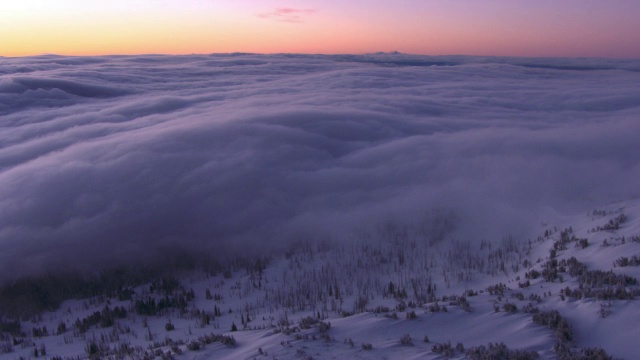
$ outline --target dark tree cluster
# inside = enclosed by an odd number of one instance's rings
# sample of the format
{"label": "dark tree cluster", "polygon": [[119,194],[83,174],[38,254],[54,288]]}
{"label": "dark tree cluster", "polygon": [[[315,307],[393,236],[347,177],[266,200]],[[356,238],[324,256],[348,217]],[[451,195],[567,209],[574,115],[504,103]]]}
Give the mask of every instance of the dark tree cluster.
{"label": "dark tree cluster", "polygon": [[447,307],[443,305],[439,305],[438,302],[435,302],[435,303],[428,306],[427,310],[432,313],[439,312],[448,312],[448,311]]}
{"label": "dark tree cluster", "polygon": [[614,286],[623,287],[634,286],[638,285],[638,280],[632,277],[624,275],[620,275],[613,273],[613,271],[604,272],[604,271],[597,270],[595,271],[590,271],[585,275],[583,279],[580,279],[581,283],[587,286],[593,287]]}
{"label": "dark tree cluster", "polygon": [[467,312],[471,312],[472,311],[471,306],[466,297],[463,296],[459,298],[458,305],[461,309]]}
{"label": "dark tree cluster", "polygon": [[319,322],[315,317],[309,316],[300,320],[299,325],[300,328],[304,330],[306,329],[310,329],[311,328]]}
{"label": "dark tree cluster", "polygon": [[384,317],[390,319],[394,320],[398,320],[398,314],[395,312],[391,313],[385,313]]}
{"label": "dark tree cluster", "polygon": [[568,271],[569,275],[576,277],[583,277],[588,274],[589,271],[586,265],[578,261],[575,257],[572,257],[568,259],[563,259],[560,265],[562,266],[561,271]]}
{"label": "dark tree cluster", "polygon": [[329,322],[320,321],[318,324],[318,331],[321,333],[325,333],[330,330],[331,326],[331,323]]}
{"label": "dark tree cluster", "polygon": [[413,320],[417,319],[417,314],[413,310],[411,311],[406,313],[406,319],[409,320]]}
{"label": "dark tree cluster", "polygon": [[540,325],[545,326],[555,331],[556,335],[556,339],[561,342],[571,342],[573,339],[573,333],[567,321],[561,316],[559,312],[555,310],[534,313],[532,317],[532,321],[536,324]]}
{"label": "dark tree cluster", "polygon": [[567,245],[572,242],[579,242],[587,239],[578,239],[573,232],[573,229],[570,227],[560,231],[560,239],[554,242],[553,246],[553,250],[558,251],[567,249]]}
{"label": "dark tree cluster", "polygon": [[579,284],[578,289],[571,289],[568,287],[562,291],[564,295],[575,298],[594,298],[602,300],[623,299],[632,299],[640,295],[640,289],[631,287],[639,285],[637,279],[629,276],[616,274],[612,271],[590,270],[582,263],[581,263],[574,257],[567,260],[562,260],[560,263],[562,271],[566,269],[571,276],[577,277]]}
{"label": "dark tree cluster", "polygon": [[[582,249],[586,248],[589,244],[588,239],[584,238],[577,238],[574,233],[572,228],[570,227],[565,229],[560,232],[560,239],[554,242],[553,246],[554,254],[558,251],[565,250],[568,248],[568,244],[575,243],[575,247]],[[552,258],[555,256],[551,256]]]}
{"label": "dark tree cluster", "polygon": [[66,331],[67,333],[67,327],[65,322],[61,321],[60,321],[57,326],[57,329],[56,334],[59,335],[64,334]]}
{"label": "dark tree cluster", "polygon": [[201,343],[195,340],[193,340],[188,343],[187,342],[186,348],[191,351],[199,351],[201,348]]}
{"label": "dark tree cluster", "polygon": [[119,288],[116,292],[117,297],[119,301],[130,301],[135,293],[132,289],[128,287],[123,287],[125,288]]}
{"label": "dark tree cluster", "polygon": [[120,268],[103,272],[97,275],[88,276],[83,274],[69,274],[53,276],[46,276],[35,278],[23,278],[0,286],[0,317],[4,316],[13,319],[27,319],[44,312],[57,310],[63,301],[72,298],[86,298],[99,297],[116,298],[123,301],[131,299],[134,293],[131,288],[151,281],[161,275],[166,269],[141,268]]}
{"label": "dark tree cluster", "polygon": [[630,300],[634,299],[640,295],[640,289],[629,289],[622,287],[615,287],[595,288],[585,287],[573,289],[568,287],[562,290],[562,294],[568,297],[579,299],[586,298],[591,298],[599,300]]}
{"label": "dark tree cluster", "polygon": [[171,331],[175,330],[175,324],[174,326],[170,321],[165,324],[165,330],[167,331]]}
{"label": "dark tree cluster", "polygon": [[604,349],[600,348],[591,348],[579,349],[575,348],[569,343],[560,343],[556,342],[554,346],[554,350],[556,353],[558,360],[614,360]]}
{"label": "dark tree cluster", "polygon": [[535,279],[539,277],[541,275],[540,272],[534,269],[531,270],[525,273],[525,278],[530,279]]}
{"label": "dark tree cluster", "polygon": [[534,304],[530,302],[522,308],[522,311],[526,313],[529,313],[534,314],[539,312],[539,308],[534,305]]}
{"label": "dark tree cluster", "polygon": [[123,319],[127,317],[127,310],[123,307],[115,307],[111,309],[107,306],[100,312],[97,311],[81,320],[77,319],[74,325],[79,332],[83,333],[90,329],[91,327],[99,325],[103,328],[110,327],[114,325],[116,319]]}
{"label": "dark tree cluster", "polygon": [[382,313],[388,313],[392,310],[389,307],[380,305],[373,309],[373,313],[377,314]]}
{"label": "dark tree cluster", "polygon": [[542,301],[542,299],[540,295],[539,294],[531,293],[528,297],[529,301],[534,301],[538,303],[541,303]]}
{"label": "dark tree cluster", "polygon": [[612,356],[608,355],[604,349],[600,348],[587,348],[582,350],[576,355],[576,359],[585,360],[613,360]]}
{"label": "dark tree cluster", "polygon": [[385,294],[382,295],[386,296],[390,296],[393,297],[397,299],[406,299],[408,296],[406,289],[400,287],[395,285],[393,282],[389,282],[387,290]]}
{"label": "dark tree cluster", "polygon": [[580,249],[584,249],[589,246],[589,244],[588,239],[584,238],[578,240],[575,246]]}
{"label": "dark tree cluster", "polygon": [[22,331],[21,324],[20,322],[16,320],[12,321],[5,320],[1,318],[0,319],[0,334],[5,333],[7,333],[11,335],[18,336],[22,335]]}
{"label": "dark tree cluster", "polygon": [[[465,296],[449,295],[451,296],[443,296],[442,299],[444,301],[449,301],[449,305],[452,306],[457,306],[467,312],[471,312],[471,308],[470,304]],[[474,293],[471,291],[472,294],[476,294]]]}
{"label": "dark tree cluster", "polygon": [[360,296],[355,300],[354,307],[355,312],[360,313],[365,312],[369,300],[367,296]]}
{"label": "dark tree cluster", "polygon": [[164,277],[159,280],[152,282],[149,289],[150,293],[157,293],[167,295],[171,294],[180,287],[180,281],[173,277]]}
{"label": "dark tree cluster", "polygon": [[206,345],[214,343],[220,343],[225,345],[231,347],[236,345],[236,341],[234,337],[229,335],[226,335],[210,333],[210,334],[199,337],[198,340],[201,344],[206,344]]}
{"label": "dark tree cluster", "polygon": [[183,289],[178,293],[174,293],[166,294],[158,300],[152,297],[136,300],[134,307],[136,313],[145,316],[152,316],[164,314],[169,309],[177,309],[184,312],[189,302],[193,300],[195,297],[193,290],[187,291]]}
{"label": "dark tree cluster", "polygon": [[109,354],[111,350],[107,344],[103,342],[98,342],[91,340],[86,343],[85,347],[85,351],[88,355],[90,359],[99,359],[103,356]]}
{"label": "dark tree cluster", "polygon": [[450,357],[454,355],[455,351],[453,347],[450,342],[446,342],[448,343],[437,343],[433,345],[432,344],[431,351],[437,354],[440,354],[446,357]]}
{"label": "dark tree cluster", "polygon": [[597,348],[576,349],[572,344],[573,335],[572,331],[567,321],[557,311],[553,310],[551,311],[535,313],[532,317],[533,322],[539,325],[547,326],[555,331],[556,341],[554,345],[554,349],[559,360],[611,360],[612,358],[603,349]]}
{"label": "dark tree cluster", "polygon": [[36,327],[32,328],[32,335],[34,338],[38,338],[45,337],[49,336],[49,333],[45,325],[42,327]]}
{"label": "dark tree cluster", "polygon": [[594,209],[590,214],[591,216],[596,217],[604,217],[613,212],[610,211]]}
{"label": "dark tree cluster", "polygon": [[74,286],[56,278],[44,278],[42,279],[22,279],[3,286],[0,290],[0,316],[4,316],[16,319],[27,318],[46,311],[56,311],[65,298],[67,292],[73,292],[70,288]]}
{"label": "dark tree cluster", "polygon": [[486,290],[491,295],[498,295],[502,296],[506,290],[508,290],[507,286],[503,283],[499,283],[499,284],[489,286]]}
{"label": "dark tree cluster", "polygon": [[400,339],[400,344],[404,346],[413,346],[413,340],[409,334],[403,334]]}
{"label": "dark tree cluster", "polygon": [[627,221],[627,216],[623,213],[620,214],[614,218],[610,219],[605,225],[596,227],[591,230],[592,232],[603,231],[614,231],[619,229],[621,225]]}
{"label": "dark tree cluster", "polygon": [[503,343],[490,343],[486,346],[482,345],[480,346],[469,348],[465,354],[470,360],[530,360],[539,359],[539,354],[535,351],[517,350],[511,350]]}
{"label": "dark tree cluster", "polygon": [[614,261],[614,266],[622,267],[633,266],[640,266],[640,257],[636,255],[635,255],[630,258],[624,257],[617,258],[615,262]]}
{"label": "dark tree cluster", "polygon": [[543,266],[542,273],[541,272],[543,279],[547,282],[553,282],[557,279],[561,279],[559,275],[560,270],[558,268],[558,260],[554,258],[545,263]]}
{"label": "dark tree cluster", "polygon": [[601,317],[601,318],[605,318],[611,315],[611,310],[612,304],[610,303],[601,303],[600,305],[600,309],[599,313]]}
{"label": "dark tree cluster", "polygon": [[578,261],[574,256],[570,258],[561,260],[553,259],[546,262],[543,267],[542,275],[546,282],[552,282],[558,279],[563,280],[560,274],[565,272],[574,277],[576,277],[579,283],[579,289],[573,289],[567,288],[563,291],[563,295],[576,298],[595,298],[603,300],[618,299],[632,299],[636,296],[640,295],[640,289],[630,289],[630,287],[639,285],[637,279],[629,276],[616,274],[612,271],[593,270],[589,270],[586,265]]}

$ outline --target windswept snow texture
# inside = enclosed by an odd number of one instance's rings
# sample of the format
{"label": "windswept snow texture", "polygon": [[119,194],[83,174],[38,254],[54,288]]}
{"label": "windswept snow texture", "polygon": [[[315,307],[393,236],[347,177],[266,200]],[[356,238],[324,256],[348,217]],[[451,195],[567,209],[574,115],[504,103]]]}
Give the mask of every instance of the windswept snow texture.
{"label": "windswept snow texture", "polygon": [[0,58],[0,274],[7,277],[86,267],[94,268],[125,262],[152,262],[177,252],[214,255],[267,251],[300,239],[340,238],[361,228],[391,221],[417,223],[433,208],[456,213],[457,229],[451,236],[476,239],[507,235],[527,236],[536,216],[551,209],[565,212],[640,195],[640,61],[434,57],[382,54],[359,56],[268,55],[231,54],[202,56],[62,57]]}

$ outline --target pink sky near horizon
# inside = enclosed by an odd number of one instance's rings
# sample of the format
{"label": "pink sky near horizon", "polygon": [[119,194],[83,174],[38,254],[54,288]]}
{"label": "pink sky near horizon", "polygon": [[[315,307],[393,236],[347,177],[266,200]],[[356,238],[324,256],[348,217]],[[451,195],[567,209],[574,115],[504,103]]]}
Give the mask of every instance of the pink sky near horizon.
{"label": "pink sky near horizon", "polygon": [[91,55],[156,53],[177,54],[235,52],[278,53],[365,53],[381,51],[398,51],[407,53],[437,55],[459,54],[470,55],[587,57],[640,58],[640,1],[630,0],[401,0],[183,0],[179,1],[163,0],[5,0],[0,7],[0,56],[20,56],[50,53],[66,55]]}

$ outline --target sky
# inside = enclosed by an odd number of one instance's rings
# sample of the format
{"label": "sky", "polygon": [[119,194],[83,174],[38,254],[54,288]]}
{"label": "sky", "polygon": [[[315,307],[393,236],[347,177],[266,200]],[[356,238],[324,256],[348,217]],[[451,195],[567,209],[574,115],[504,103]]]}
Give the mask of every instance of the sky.
{"label": "sky", "polygon": [[640,58],[640,1],[632,0],[397,0],[174,0],[4,0],[0,6],[0,56],[20,56],[44,54],[84,55],[133,54],[198,54],[240,52],[263,53],[292,53],[355,54],[396,51],[413,54],[448,55],[452,54],[545,57],[583,57]]}
{"label": "sky", "polygon": [[299,241],[332,240],[345,242],[390,224],[407,227],[428,242],[497,240],[510,235],[521,240],[540,234],[540,223],[554,223],[565,214],[579,214],[640,196],[640,122],[640,61],[604,59],[546,59],[475,57],[436,57],[396,54],[350,55],[219,55],[66,57],[56,56],[6,58],[0,61],[0,278],[84,269],[92,271],[120,264],[170,264],[180,254],[221,259],[280,251]]}

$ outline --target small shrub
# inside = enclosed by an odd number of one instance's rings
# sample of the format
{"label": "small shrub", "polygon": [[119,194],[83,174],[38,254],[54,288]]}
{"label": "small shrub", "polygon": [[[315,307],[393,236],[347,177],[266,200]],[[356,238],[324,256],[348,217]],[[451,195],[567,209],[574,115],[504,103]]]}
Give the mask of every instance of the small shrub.
{"label": "small shrub", "polygon": [[193,340],[186,344],[187,349],[191,351],[197,351],[201,349],[201,346],[199,342],[194,340]]}
{"label": "small shrub", "polygon": [[450,357],[454,355],[455,351],[450,342],[446,342],[448,343],[437,343],[432,346],[431,351],[438,354],[441,354],[446,357]]}
{"label": "small shrub", "polygon": [[320,321],[318,324],[318,330],[320,333],[324,333],[330,330],[331,326],[331,323],[329,322]]}
{"label": "small shrub", "polygon": [[401,345],[406,346],[413,346],[413,341],[410,335],[409,334],[405,334],[401,336],[400,341]]}
{"label": "small shrub", "polygon": [[307,317],[302,319],[299,323],[299,327],[304,330],[309,329],[314,325],[318,323],[318,320],[315,318],[311,316],[309,316]]}
{"label": "small shrub", "polygon": [[85,349],[86,353],[90,356],[88,357],[94,357],[99,355],[100,349],[98,345],[93,341],[90,341],[86,344]]}
{"label": "small shrub", "polygon": [[388,314],[388,313],[384,315],[386,319],[387,318],[392,319],[394,320],[397,320],[398,318],[398,316],[396,312],[392,312],[394,313]]}
{"label": "small shrub", "polygon": [[177,355],[181,355],[182,353],[182,351],[180,347],[176,344],[172,344],[170,347],[171,351]]}

